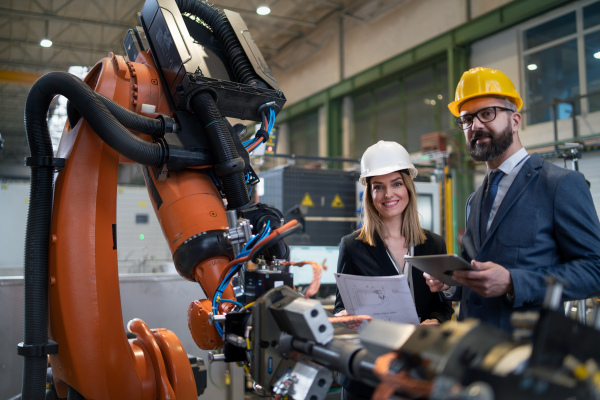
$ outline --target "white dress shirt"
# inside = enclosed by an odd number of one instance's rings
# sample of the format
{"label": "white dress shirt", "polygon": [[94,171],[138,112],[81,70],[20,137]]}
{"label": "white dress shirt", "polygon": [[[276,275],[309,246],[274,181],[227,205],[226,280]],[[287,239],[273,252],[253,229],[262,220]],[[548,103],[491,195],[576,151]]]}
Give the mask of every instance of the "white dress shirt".
{"label": "white dress shirt", "polygon": [[505,174],[499,182],[498,189],[492,208],[490,212],[486,230],[489,229],[496,214],[504,198],[511,186],[520,170],[524,164],[524,161],[530,157],[526,150],[523,147],[506,160],[496,169],[488,170],[488,177],[491,172],[498,170],[502,171]]}

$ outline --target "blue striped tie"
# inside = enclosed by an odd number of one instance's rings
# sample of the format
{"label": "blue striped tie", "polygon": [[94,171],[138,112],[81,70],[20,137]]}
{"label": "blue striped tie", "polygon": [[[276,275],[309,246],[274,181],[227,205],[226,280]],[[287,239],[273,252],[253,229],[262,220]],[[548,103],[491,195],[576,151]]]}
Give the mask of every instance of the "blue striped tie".
{"label": "blue striped tie", "polygon": [[482,241],[485,237],[487,233],[487,227],[490,213],[497,193],[498,187],[500,181],[504,175],[504,172],[498,170],[490,173],[488,177],[488,184],[482,203],[480,218],[480,237]]}

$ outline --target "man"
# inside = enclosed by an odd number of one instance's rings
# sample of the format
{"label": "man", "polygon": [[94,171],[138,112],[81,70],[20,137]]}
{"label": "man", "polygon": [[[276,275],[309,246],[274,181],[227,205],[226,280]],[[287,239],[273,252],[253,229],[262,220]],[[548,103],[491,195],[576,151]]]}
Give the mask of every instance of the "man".
{"label": "man", "polygon": [[[582,174],[561,168],[545,161],[537,154],[528,154],[520,143],[518,132],[521,125],[520,109],[523,102],[510,79],[500,71],[484,68],[474,68],[464,73],[457,87],[455,100],[448,106],[465,135],[467,148],[475,161],[486,161],[488,172],[483,183],[467,202],[467,224],[463,242],[462,257],[471,263],[478,271],[456,271],[452,278],[465,286],[457,287],[453,299],[462,299],[459,320],[469,317],[477,319],[511,332],[510,316],[513,311],[538,310],[544,299],[546,278],[552,274],[566,285],[562,300],[586,299],[600,292],[600,226],[588,186]],[[454,289],[425,274],[429,286],[432,291],[443,291],[448,297]]]}

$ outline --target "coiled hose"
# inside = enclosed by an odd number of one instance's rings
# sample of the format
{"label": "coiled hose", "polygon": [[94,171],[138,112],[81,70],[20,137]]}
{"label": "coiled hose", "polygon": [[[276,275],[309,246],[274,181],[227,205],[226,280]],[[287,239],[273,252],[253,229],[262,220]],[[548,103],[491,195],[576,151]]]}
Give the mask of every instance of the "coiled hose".
{"label": "coiled hose", "polygon": [[237,209],[244,206],[250,202],[247,186],[245,182],[244,175],[245,164],[243,159],[239,156],[228,128],[222,119],[221,115],[211,94],[207,91],[200,91],[191,98],[190,105],[191,111],[196,113],[205,131],[212,151],[216,160],[214,168],[216,173],[221,179],[222,184],[228,203],[228,209]]}
{"label": "coiled hose", "polygon": [[[164,120],[146,117],[129,110],[107,97],[97,92],[93,92],[119,122],[129,129],[155,137],[162,137],[165,132]],[[67,113],[69,124],[73,129],[81,115],[71,101],[67,101]]]}
{"label": "coiled hose", "polygon": [[[50,165],[53,155],[53,151],[46,116],[53,97],[61,94],[71,101],[97,134],[110,146],[133,161],[144,165],[161,166],[166,158],[166,149],[156,143],[150,143],[135,136],[122,126],[88,85],[72,75],[64,72],[51,72],[38,79],[31,89],[27,97],[25,107],[25,128],[32,161],[30,201],[26,227],[24,281],[25,306],[24,337],[24,347],[44,348],[48,343],[47,331],[48,313],[48,286],[47,277],[49,238],[52,210],[54,168]],[[24,355],[22,399],[45,399],[47,359],[44,351],[33,354]]]}
{"label": "coiled hose", "polygon": [[46,114],[50,102],[55,95],[62,95],[74,103],[75,107],[101,139],[111,147],[134,162],[144,165],[158,167],[163,165],[167,159],[166,149],[158,143],[151,143],[139,138],[126,129],[103,103],[98,95],[86,84],[78,78],[65,72],[51,72],[38,79],[29,93],[26,103],[25,115],[26,121],[26,130],[29,138],[32,132],[36,137],[41,125],[45,126],[45,134],[49,135],[47,128]]}
{"label": "coiled hose", "polygon": [[176,0],[176,4],[181,12],[191,14],[199,18],[203,21],[211,28],[217,39],[225,51],[237,81],[249,85],[267,88],[267,84],[256,74],[232,27],[227,18],[220,10],[210,5],[203,1],[191,0]]}
{"label": "coiled hose", "polygon": [[[237,151],[228,131],[227,126],[221,118],[215,100],[207,91],[193,94],[189,104],[190,110],[198,115],[207,134],[210,146],[217,159],[215,171],[220,178],[228,203],[228,209],[238,209],[247,205],[250,201],[248,191],[243,174],[245,166]],[[266,83],[256,74],[227,17],[218,9],[203,1],[191,0],[175,0],[181,13],[188,13],[200,19],[210,27],[226,54],[236,79],[240,83],[266,88]]]}

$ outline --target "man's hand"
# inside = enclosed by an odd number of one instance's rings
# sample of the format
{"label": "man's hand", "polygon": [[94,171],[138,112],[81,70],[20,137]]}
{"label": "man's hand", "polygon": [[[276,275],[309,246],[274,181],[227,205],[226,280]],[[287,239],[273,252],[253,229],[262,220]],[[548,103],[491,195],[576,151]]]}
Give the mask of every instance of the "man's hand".
{"label": "man's hand", "polygon": [[471,264],[479,271],[461,270],[454,271],[452,278],[453,279],[474,291],[483,297],[488,298],[496,297],[507,294],[513,294],[514,290],[511,276],[508,270],[502,266],[491,262],[479,262],[472,259]]}
{"label": "man's hand", "polygon": [[423,326],[426,325],[440,325],[441,323],[436,319],[427,319],[420,323],[422,324],[419,324]]}
{"label": "man's hand", "polygon": [[[346,327],[353,330],[356,330],[361,326],[362,322],[363,321],[357,321],[353,322],[345,322]],[[351,315],[352,314],[348,314],[346,310],[342,310],[334,315],[335,317]]]}
{"label": "man's hand", "polygon": [[426,282],[429,287],[431,292],[438,292],[445,291],[451,288],[450,287],[450,286],[438,280],[427,273],[423,273],[424,279],[425,277]]}

